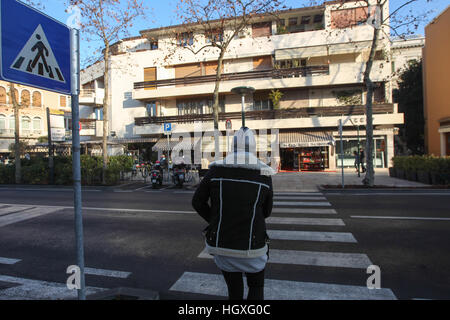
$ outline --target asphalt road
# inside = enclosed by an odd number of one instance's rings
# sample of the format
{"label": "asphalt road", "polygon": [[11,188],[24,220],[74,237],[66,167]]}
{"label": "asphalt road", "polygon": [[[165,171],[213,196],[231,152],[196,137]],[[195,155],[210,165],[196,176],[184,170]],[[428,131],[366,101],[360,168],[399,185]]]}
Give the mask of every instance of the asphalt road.
{"label": "asphalt road", "polygon": [[[300,239],[282,238],[272,240],[273,259],[287,259],[283,254],[287,252],[305,251],[319,253],[365,254],[381,271],[381,287],[390,289],[397,299],[450,299],[450,255],[450,193],[441,191],[399,193],[388,191],[378,191],[370,194],[364,192],[326,193],[318,210],[335,210],[333,214],[317,213],[307,199],[303,213],[286,211],[273,213],[273,218],[304,218],[307,223],[296,224],[270,223],[270,229],[285,234],[300,233]],[[190,204],[193,191],[173,189],[158,191],[142,188],[116,190],[99,188],[83,191],[85,256],[86,266],[99,270],[122,271],[125,276],[115,276],[88,274],[85,279],[88,286],[101,288],[128,287],[159,291],[161,299],[224,299],[220,291],[196,289],[190,292],[189,285],[196,286],[187,279],[194,275],[215,275],[219,273],[212,260],[198,257],[204,248],[201,232],[207,224],[193,210]],[[70,189],[29,187],[17,188],[0,188],[0,300],[11,296],[2,295],[2,289],[12,285],[11,279],[28,279],[64,284],[68,276],[65,268],[76,263],[73,210],[73,195]],[[365,287],[368,276],[365,268],[347,267],[317,264],[317,258],[307,263],[272,263],[267,266],[266,279],[274,280],[273,287],[286,285],[287,295],[289,285],[295,283],[311,284],[311,295],[305,297],[328,298],[322,285],[339,285],[345,294],[351,286]],[[2,211],[30,206],[49,213],[2,226]],[[328,236],[352,236],[355,241],[308,239],[309,235],[320,236],[324,234]],[[309,223],[315,219],[342,220],[342,224]],[[2,262],[2,259],[17,259],[16,263]],[[423,220],[423,218],[438,218],[434,220]]]}

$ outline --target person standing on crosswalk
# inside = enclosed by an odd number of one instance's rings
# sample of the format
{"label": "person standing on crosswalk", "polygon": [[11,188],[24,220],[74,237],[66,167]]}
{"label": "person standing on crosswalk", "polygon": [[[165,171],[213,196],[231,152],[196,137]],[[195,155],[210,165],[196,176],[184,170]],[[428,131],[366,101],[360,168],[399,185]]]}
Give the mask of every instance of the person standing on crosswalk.
{"label": "person standing on crosswalk", "polygon": [[233,137],[232,152],[223,160],[213,162],[209,165],[209,169],[193,196],[192,203],[193,207],[208,224],[204,232],[207,252],[212,255],[217,266],[222,271],[228,290],[229,300],[242,300],[244,292],[243,279],[243,273],[246,274],[249,290],[247,300],[264,300],[264,277],[265,267],[268,260],[268,239],[265,221],[271,214],[273,202],[273,192],[271,175],[275,174],[274,170],[256,158],[256,144],[253,132],[246,127],[242,127]]}

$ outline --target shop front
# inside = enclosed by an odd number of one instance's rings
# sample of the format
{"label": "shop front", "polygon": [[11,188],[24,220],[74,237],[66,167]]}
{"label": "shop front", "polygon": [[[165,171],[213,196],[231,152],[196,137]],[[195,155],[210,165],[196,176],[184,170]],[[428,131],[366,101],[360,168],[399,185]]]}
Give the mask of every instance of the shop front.
{"label": "shop front", "polygon": [[[355,157],[354,153],[362,149],[364,152],[366,148],[366,139],[360,139],[359,141],[357,137],[343,137],[343,152],[342,154],[340,147],[340,143],[341,142],[337,141],[336,146],[336,167],[341,169],[341,159],[343,153],[343,164],[345,168],[351,168],[355,167]],[[386,142],[386,136],[374,136],[373,153],[373,162],[375,168],[386,168],[388,165],[388,160]]]}
{"label": "shop front", "polygon": [[298,130],[298,131],[279,132],[280,150],[280,156],[281,164],[280,169],[283,171],[322,171],[330,168],[330,156],[333,152],[335,143],[331,133],[325,132],[307,132]]}

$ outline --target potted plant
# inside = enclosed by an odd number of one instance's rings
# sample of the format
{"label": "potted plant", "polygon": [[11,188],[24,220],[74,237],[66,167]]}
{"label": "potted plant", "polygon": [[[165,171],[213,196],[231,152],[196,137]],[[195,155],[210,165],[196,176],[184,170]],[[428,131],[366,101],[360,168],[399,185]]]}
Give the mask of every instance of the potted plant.
{"label": "potted plant", "polygon": [[269,99],[272,101],[274,109],[279,109],[280,105],[280,101],[283,95],[283,94],[280,90],[276,89],[278,90],[271,90],[270,94],[269,95]]}

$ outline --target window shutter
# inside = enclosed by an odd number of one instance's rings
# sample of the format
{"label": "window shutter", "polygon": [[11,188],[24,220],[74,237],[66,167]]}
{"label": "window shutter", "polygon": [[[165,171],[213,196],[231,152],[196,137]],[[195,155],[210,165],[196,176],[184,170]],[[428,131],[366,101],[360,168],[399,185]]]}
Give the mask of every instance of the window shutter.
{"label": "window shutter", "polygon": [[[156,67],[151,67],[147,68],[144,68],[144,82],[149,81],[156,81]],[[145,86],[145,90],[154,90],[156,89],[156,85],[152,85],[154,86]]]}

